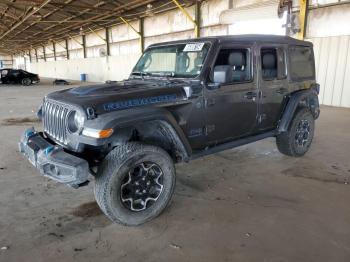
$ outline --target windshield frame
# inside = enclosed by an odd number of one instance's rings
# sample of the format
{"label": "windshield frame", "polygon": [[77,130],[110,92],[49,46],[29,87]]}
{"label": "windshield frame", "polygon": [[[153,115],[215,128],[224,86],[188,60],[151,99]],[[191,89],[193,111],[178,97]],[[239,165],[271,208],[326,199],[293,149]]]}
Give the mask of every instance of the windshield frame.
{"label": "windshield frame", "polygon": [[[145,79],[143,78],[151,79],[156,78],[154,79],[164,78],[168,79],[169,78],[176,80],[180,79],[181,80],[196,80],[201,78],[205,70],[208,59],[208,57],[210,57],[214,44],[212,41],[208,41],[207,39],[202,41],[200,39],[196,39],[193,41],[186,40],[184,41],[178,41],[169,43],[159,44],[150,45],[142,54],[133,68],[129,76],[129,79],[133,79],[138,78]],[[143,72],[144,74],[137,75],[133,75],[133,73],[137,73],[136,67],[139,62],[142,58],[145,53],[151,49],[158,48],[162,48],[169,47],[186,44],[190,44],[192,43],[201,43],[208,44],[209,46],[208,51],[204,60],[202,68],[200,69],[200,73],[194,77],[179,77],[171,76],[163,75],[165,76],[148,75],[148,72]]]}

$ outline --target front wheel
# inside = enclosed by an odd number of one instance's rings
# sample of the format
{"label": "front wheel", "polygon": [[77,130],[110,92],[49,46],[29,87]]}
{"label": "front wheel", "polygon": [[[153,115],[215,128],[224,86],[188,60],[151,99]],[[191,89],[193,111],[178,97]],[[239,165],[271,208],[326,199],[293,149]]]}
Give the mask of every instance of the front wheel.
{"label": "front wheel", "polygon": [[28,86],[32,84],[32,80],[29,78],[25,78],[23,79],[22,79],[21,83],[23,84],[21,85]]}
{"label": "front wheel", "polygon": [[108,154],[102,164],[96,177],[94,193],[97,203],[108,218],[115,222],[127,225],[140,225],[158,216],[164,209],[171,199],[175,185],[175,168],[172,160],[168,154],[162,149],[158,147],[136,143],[126,143],[128,144],[118,146]]}
{"label": "front wheel", "polygon": [[279,151],[284,154],[290,156],[299,157],[304,155],[308,150],[311,145],[313,139],[315,126],[314,122],[314,118],[312,114],[308,108],[302,108],[296,112],[292,121],[287,131],[282,133],[277,136],[276,140],[277,146]]}

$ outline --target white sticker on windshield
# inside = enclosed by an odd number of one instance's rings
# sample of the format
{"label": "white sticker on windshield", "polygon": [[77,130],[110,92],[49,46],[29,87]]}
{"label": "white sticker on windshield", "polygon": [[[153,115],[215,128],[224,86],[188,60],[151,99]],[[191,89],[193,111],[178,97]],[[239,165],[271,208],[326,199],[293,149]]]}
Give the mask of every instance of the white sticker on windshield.
{"label": "white sticker on windshield", "polygon": [[202,51],[203,47],[205,43],[189,43],[188,45],[187,43],[183,51],[184,52],[197,52]]}

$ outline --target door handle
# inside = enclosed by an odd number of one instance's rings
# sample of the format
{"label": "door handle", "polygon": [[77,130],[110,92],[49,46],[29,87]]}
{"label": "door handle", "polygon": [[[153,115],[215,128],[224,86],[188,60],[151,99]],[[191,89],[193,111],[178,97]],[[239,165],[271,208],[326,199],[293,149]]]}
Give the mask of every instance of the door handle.
{"label": "door handle", "polygon": [[244,96],[244,98],[251,100],[255,100],[255,99],[257,96],[258,95],[254,92],[247,92]]}
{"label": "door handle", "polygon": [[280,88],[276,90],[276,93],[281,94],[287,93],[288,91],[288,89],[286,88]]}

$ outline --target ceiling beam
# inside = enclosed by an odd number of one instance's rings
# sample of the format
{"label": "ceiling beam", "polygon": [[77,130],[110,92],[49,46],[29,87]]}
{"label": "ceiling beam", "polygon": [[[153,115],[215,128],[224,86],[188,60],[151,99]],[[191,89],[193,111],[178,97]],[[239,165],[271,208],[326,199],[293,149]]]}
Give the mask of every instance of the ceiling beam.
{"label": "ceiling beam", "polygon": [[34,14],[36,13],[51,1],[52,0],[47,0],[43,2],[39,7],[35,8],[26,15],[18,22],[9,29],[4,33],[0,36],[0,40],[3,39],[3,38],[14,30],[21,25],[29,18]]}

